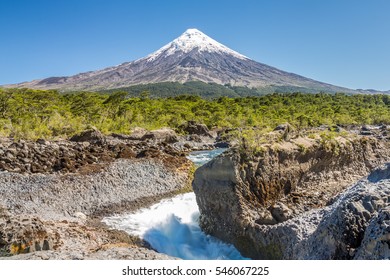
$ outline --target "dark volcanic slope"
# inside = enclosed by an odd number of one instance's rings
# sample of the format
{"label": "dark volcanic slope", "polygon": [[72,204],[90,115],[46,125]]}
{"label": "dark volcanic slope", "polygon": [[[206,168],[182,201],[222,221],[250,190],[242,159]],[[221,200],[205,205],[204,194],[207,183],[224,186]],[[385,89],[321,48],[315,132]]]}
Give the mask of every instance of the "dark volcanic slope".
{"label": "dark volcanic slope", "polygon": [[118,88],[138,84],[162,82],[181,82],[196,81],[211,82],[219,84],[229,84],[239,86],[258,87],[273,86],[280,87],[303,88],[308,89],[314,92],[322,91],[331,92],[356,92],[352,90],[316,81],[291,73],[286,72],[252,60],[224,46],[196,29],[189,29],[179,37],[152,54],[144,58],[101,70],[88,72],[66,77],[55,77],[12,85],[12,87],[24,87],[46,89],[77,90],[97,90]]}

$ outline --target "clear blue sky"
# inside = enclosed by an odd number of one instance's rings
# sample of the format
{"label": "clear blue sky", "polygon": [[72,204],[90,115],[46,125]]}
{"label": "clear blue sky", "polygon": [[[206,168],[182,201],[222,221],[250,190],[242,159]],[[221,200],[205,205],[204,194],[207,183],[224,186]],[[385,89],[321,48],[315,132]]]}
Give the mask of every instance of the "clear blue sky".
{"label": "clear blue sky", "polygon": [[189,28],[197,28],[218,41],[239,52],[257,61],[291,72],[321,81],[351,88],[374,88],[380,90],[390,90],[390,1],[386,0],[272,0],[196,0],[190,1],[176,0],[0,0],[0,84],[13,83],[52,76],[63,76],[91,70],[95,70],[140,58],[156,50],[178,36]]}

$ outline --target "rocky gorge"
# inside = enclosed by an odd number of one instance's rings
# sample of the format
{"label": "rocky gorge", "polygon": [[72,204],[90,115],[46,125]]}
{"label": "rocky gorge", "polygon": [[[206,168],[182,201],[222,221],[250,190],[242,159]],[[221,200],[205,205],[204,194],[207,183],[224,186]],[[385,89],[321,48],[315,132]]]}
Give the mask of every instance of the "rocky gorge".
{"label": "rocky gorge", "polygon": [[317,137],[323,132],[289,133],[288,125],[268,134],[268,140],[253,150],[244,142],[240,147],[234,148],[201,167],[195,173],[193,186],[200,212],[200,225],[204,231],[234,245],[244,256],[256,259],[390,259],[390,229],[389,225],[390,189],[390,174],[388,162],[390,154],[386,127],[371,129],[363,128],[357,132],[351,131],[337,134],[333,137]]}
{"label": "rocky gorge", "polygon": [[47,141],[40,138],[36,141],[1,139],[0,146],[0,257],[11,259],[167,259],[171,257],[156,252],[140,239],[128,235],[124,232],[110,229],[100,222],[105,215],[138,209],[161,199],[188,190],[191,184],[194,165],[185,157],[188,151],[213,147],[215,140],[211,135],[203,135],[203,126],[190,123],[181,130],[189,128],[196,134],[180,135],[168,128],[151,131],[136,128],[131,135],[115,135],[106,136],[95,129],[91,129],[74,136],[69,140]]}
{"label": "rocky gorge", "polygon": [[[177,194],[189,191],[193,188],[200,213],[199,223],[203,231],[235,246],[243,256],[255,259],[386,259],[390,257],[389,240],[390,167],[386,164],[390,158],[388,127],[323,127],[306,130],[295,130],[288,124],[279,126],[272,132],[255,132],[255,146],[250,136],[236,137],[247,132],[241,130],[220,132],[209,131],[206,126],[189,121],[176,131],[166,128],[150,131],[137,127],[130,135],[113,134],[107,136],[92,128],[66,140],[49,141],[41,139],[32,141],[3,138],[0,142],[0,238],[0,259],[171,259],[174,258],[157,252],[145,241],[121,230],[111,229],[101,222],[104,216],[131,212]],[[230,149],[195,171],[192,163],[186,157],[190,151],[209,149],[231,145]]]}

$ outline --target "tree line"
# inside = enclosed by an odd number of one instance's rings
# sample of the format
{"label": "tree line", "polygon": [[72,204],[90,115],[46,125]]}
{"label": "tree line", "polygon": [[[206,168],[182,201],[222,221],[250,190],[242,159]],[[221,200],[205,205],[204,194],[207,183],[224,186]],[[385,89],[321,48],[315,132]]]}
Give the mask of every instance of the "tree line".
{"label": "tree line", "polygon": [[186,121],[191,120],[206,124],[210,128],[225,128],[250,127],[271,128],[281,123],[287,122],[298,128],[315,127],[324,124],[328,125],[367,124],[390,124],[390,95],[348,95],[339,93],[333,94],[277,93],[254,97],[220,97],[213,99],[206,99],[193,95],[181,95],[173,97],[153,98],[145,91],[141,92],[137,97],[130,97],[128,92],[118,91],[110,93],[78,92],[64,94],[53,90],[13,89],[0,89],[0,136],[30,139],[45,138],[49,139],[66,138],[87,128],[93,126],[105,133],[130,133],[134,127],[143,127],[149,129],[155,129],[163,127],[176,128]]}

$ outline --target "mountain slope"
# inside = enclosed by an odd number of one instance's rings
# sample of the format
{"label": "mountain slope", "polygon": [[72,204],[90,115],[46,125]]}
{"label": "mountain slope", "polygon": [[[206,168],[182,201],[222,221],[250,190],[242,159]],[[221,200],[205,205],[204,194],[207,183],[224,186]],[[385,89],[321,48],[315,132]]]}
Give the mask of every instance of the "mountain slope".
{"label": "mountain slope", "polygon": [[200,81],[208,83],[227,84],[235,86],[243,86],[260,88],[269,86],[291,88],[302,88],[314,92],[322,91],[331,92],[356,92],[352,90],[320,82],[278,69],[255,61],[219,43],[196,29],[188,29],[182,35],[160,49],[146,57],[137,60],[101,70],[88,72],[66,77],[55,77],[18,84],[12,87],[24,87],[46,89],[75,90],[100,90],[120,88],[140,84],[167,82],[177,82]]}

